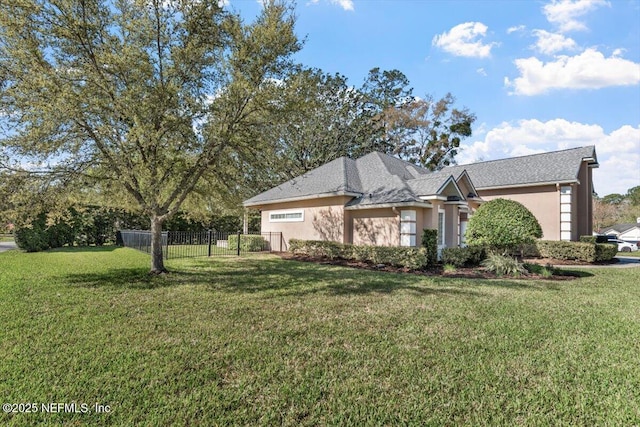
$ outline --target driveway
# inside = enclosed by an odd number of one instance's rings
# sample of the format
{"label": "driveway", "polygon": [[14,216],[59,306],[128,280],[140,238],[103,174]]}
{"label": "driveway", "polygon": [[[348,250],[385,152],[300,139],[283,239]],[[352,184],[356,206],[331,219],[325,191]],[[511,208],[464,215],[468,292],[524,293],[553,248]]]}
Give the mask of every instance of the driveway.
{"label": "driveway", "polygon": [[3,252],[9,250],[18,248],[14,241],[10,241],[8,242],[0,242],[0,252]]}
{"label": "driveway", "polygon": [[573,269],[574,268],[587,268],[591,269],[606,268],[627,268],[640,267],[640,257],[633,257],[617,256],[614,258],[618,260],[618,262],[613,264],[603,265],[556,265],[555,267],[568,269],[567,268]]}

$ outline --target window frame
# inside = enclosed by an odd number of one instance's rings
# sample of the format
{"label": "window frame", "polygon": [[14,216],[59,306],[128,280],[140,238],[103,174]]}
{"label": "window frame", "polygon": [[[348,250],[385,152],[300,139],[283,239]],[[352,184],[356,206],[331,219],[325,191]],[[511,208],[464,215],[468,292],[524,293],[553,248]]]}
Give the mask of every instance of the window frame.
{"label": "window frame", "polygon": [[[269,211],[269,223],[279,223],[300,222],[304,222],[304,209],[288,209],[290,210],[285,210]],[[287,215],[291,215],[293,214],[299,214],[299,217],[287,218]],[[284,218],[273,218],[274,215],[284,215]]]}

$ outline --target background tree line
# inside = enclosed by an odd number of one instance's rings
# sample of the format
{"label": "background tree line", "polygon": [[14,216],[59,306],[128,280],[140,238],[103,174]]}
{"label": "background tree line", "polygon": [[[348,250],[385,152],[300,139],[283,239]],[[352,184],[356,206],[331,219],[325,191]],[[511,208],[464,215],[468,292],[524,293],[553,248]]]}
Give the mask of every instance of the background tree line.
{"label": "background tree line", "polygon": [[603,197],[595,197],[593,202],[594,204],[594,231],[599,231],[607,227],[617,224],[632,223],[636,223],[638,218],[640,218],[640,185],[629,189],[625,195],[615,193],[607,195]]}

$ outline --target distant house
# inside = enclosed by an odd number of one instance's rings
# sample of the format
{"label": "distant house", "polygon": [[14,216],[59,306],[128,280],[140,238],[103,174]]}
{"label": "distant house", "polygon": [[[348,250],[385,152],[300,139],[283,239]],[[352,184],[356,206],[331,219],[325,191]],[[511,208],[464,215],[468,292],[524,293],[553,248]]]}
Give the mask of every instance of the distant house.
{"label": "distant house", "polygon": [[636,242],[640,242],[640,218],[638,218],[636,223],[618,224],[604,229],[600,234],[609,235],[615,235],[618,239],[623,240]]}
{"label": "distant house", "polygon": [[464,243],[464,235],[468,221],[478,207],[485,201],[500,197],[519,201],[529,208],[541,224],[545,240],[578,240],[579,236],[592,234],[592,168],[598,166],[594,146],[513,158],[449,167],[435,173],[385,154],[374,152],[355,160],[342,157],[244,201],[244,207],[261,210],[262,232],[282,232],[285,242],[292,238],[336,241],[345,243],[392,246],[419,246],[422,229],[438,229],[438,247],[455,247]]}

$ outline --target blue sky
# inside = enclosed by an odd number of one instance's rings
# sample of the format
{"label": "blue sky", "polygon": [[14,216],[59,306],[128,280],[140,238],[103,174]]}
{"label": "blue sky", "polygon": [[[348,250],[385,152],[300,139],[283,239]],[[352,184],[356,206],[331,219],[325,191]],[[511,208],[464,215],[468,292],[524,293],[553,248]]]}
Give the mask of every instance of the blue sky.
{"label": "blue sky", "polygon": [[[463,142],[463,150],[457,158],[460,164],[595,144],[600,165],[594,172],[595,189],[601,196],[612,193],[625,193],[628,188],[640,185],[640,0],[496,1],[368,0],[301,0],[296,5],[297,33],[307,41],[297,57],[298,62],[332,73],[338,72],[348,77],[350,84],[360,86],[371,68],[398,69],[408,77],[417,97],[429,94],[440,97],[450,91],[456,98],[458,106],[467,106],[477,117],[472,136]],[[227,8],[239,11],[248,22],[259,13],[261,0],[226,0]]]}

